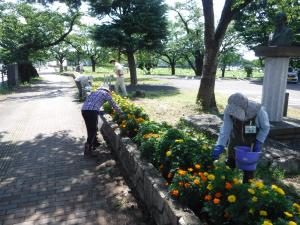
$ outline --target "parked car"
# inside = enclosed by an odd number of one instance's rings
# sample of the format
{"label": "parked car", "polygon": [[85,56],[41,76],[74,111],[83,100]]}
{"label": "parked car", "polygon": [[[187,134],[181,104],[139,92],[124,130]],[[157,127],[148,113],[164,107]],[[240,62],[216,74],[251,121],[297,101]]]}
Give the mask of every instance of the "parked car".
{"label": "parked car", "polygon": [[298,83],[298,71],[294,69],[291,67],[289,67],[288,71],[287,82],[294,83]]}

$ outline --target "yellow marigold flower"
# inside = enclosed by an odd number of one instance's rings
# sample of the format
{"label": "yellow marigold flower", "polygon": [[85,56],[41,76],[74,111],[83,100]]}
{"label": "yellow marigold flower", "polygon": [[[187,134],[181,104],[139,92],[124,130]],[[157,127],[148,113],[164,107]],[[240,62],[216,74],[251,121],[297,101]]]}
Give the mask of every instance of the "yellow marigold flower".
{"label": "yellow marigold flower", "polygon": [[262,189],[264,186],[263,182],[259,181],[257,181],[256,180],[255,185],[258,189]]}
{"label": "yellow marigold flower", "polygon": [[281,195],[285,195],[285,193],[281,188],[277,188],[277,190],[274,190]]}
{"label": "yellow marigold flower", "polygon": [[250,208],[252,209],[248,209],[250,210],[248,211],[250,214],[254,214],[254,209]]}
{"label": "yellow marigold flower", "polygon": [[248,191],[249,193],[254,195],[255,194],[255,190],[250,188],[248,188]]}
{"label": "yellow marigold flower", "polygon": [[206,172],[204,172],[204,176],[208,176],[208,173]]}
{"label": "yellow marigold flower", "polygon": [[189,173],[190,172],[193,172],[193,168],[188,168]]}
{"label": "yellow marigold flower", "polygon": [[258,200],[257,197],[253,196],[255,197],[252,197],[252,201],[255,202],[259,201]]}
{"label": "yellow marigold flower", "polygon": [[201,182],[197,179],[195,179],[194,182],[195,185],[199,185],[200,183]]}
{"label": "yellow marigold flower", "polygon": [[263,190],[262,195],[266,195],[269,194],[269,191],[264,191]]}
{"label": "yellow marigold flower", "polygon": [[293,207],[297,209],[300,209],[300,205],[296,203],[293,203]]}
{"label": "yellow marigold flower", "polygon": [[199,170],[201,167],[201,165],[200,164],[196,164],[195,167],[195,169]]}
{"label": "yellow marigold flower", "polygon": [[289,221],[288,224],[289,225],[297,225],[297,223],[293,221]]}
{"label": "yellow marigold flower", "polygon": [[293,214],[292,214],[288,212],[284,212],[284,214],[288,217],[293,217]]}
{"label": "yellow marigold flower", "polygon": [[121,128],[126,128],[126,127],[125,123],[124,125],[121,125]]}
{"label": "yellow marigold flower", "polygon": [[225,176],[221,176],[221,179],[224,180],[225,180]]}
{"label": "yellow marigold flower", "polygon": [[236,196],[234,195],[229,195],[227,199],[228,199],[228,202],[232,203],[236,202]]}
{"label": "yellow marigold flower", "polygon": [[208,184],[207,187],[208,190],[212,190],[213,189],[213,185],[212,184]]}
{"label": "yellow marigold flower", "polygon": [[271,221],[267,220],[265,220],[262,225],[273,225]]}
{"label": "yellow marigold flower", "polygon": [[279,187],[273,184],[272,186],[271,184],[271,188],[274,190],[275,190]]}
{"label": "yellow marigold flower", "polygon": [[235,184],[239,184],[240,183],[239,179],[235,178],[233,180],[234,185]]}
{"label": "yellow marigold flower", "polygon": [[175,142],[177,143],[181,143],[185,141],[182,139],[176,139]]}
{"label": "yellow marigold flower", "polygon": [[268,215],[267,211],[263,210],[260,210],[259,213],[260,216],[267,216]]}
{"label": "yellow marigold flower", "polygon": [[166,154],[167,157],[170,157],[172,155],[172,151],[167,151]]}
{"label": "yellow marigold flower", "polygon": [[215,176],[212,174],[210,174],[206,177],[210,180],[215,180]]}
{"label": "yellow marigold flower", "polygon": [[187,171],[180,169],[177,171],[180,176],[182,176],[186,175]]}

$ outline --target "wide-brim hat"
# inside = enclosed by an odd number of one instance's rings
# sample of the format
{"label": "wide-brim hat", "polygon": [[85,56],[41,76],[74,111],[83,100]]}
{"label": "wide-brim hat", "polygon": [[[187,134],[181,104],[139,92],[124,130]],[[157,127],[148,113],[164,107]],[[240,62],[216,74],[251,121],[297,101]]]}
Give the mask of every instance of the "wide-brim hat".
{"label": "wide-brim hat", "polygon": [[240,93],[236,93],[232,95],[231,95],[228,100],[228,104],[225,109],[225,112],[237,119],[243,121],[245,121],[246,117],[246,111],[248,104],[248,98],[242,94]]}
{"label": "wide-brim hat", "polygon": [[110,91],[109,87],[106,86],[102,86],[97,89],[99,89],[104,90],[108,92],[110,92]]}

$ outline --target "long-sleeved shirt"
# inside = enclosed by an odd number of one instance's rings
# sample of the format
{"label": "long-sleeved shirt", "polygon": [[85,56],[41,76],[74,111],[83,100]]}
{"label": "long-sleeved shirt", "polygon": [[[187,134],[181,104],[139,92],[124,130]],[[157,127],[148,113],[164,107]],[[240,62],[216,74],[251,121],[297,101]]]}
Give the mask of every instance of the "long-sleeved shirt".
{"label": "long-sleeved shirt", "polygon": [[[255,119],[255,123],[256,125],[259,129],[259,131],[256,136],[256,139],[262,143],[264,143],[265,139],[266,139],[270,129],[270,126],[267,112],[261,106],[261,109],[259,110]],[[218,138],[217,145],[219,145],[226,146],[233,128],[233,122],[229,114],[225,111],[223,119],[223,124],[221,127],[220,133]]]}
{"label": "long-sleeved shirt", "polygon": [[82,107],[82,110],[94,110],[99,112],[103,104],[107,101],[114,109],[120,113],[122,112],[121,110],[116,104],[113,100],[110,94],[106,91],[102,89],[98,89],[96,92],[92,92],[86,99]]}

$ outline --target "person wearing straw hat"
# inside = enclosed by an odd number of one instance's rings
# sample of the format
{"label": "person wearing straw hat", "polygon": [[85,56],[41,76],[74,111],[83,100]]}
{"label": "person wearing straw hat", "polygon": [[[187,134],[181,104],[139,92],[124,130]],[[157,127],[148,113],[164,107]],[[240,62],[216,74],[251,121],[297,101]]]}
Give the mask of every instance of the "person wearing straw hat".
{"label": "person wearing straw hat", "polygon": [[87,140],[85,144],[84,153],[85,156],[89,156],[93,157],[97,155],[95,148],[97,144],[97,140],[96,138],[97,132],[98,116],[100,112],[100,109],[106,101],[107,102],[112,106],[110,107],[114,108],[118,113],[122,114],[123,113],[120,108],[113,100],[111,94],[111,92],[108,87],[103,86],[103,87],[98,88],[96,91],[91,93],[86,99],[83,105],[81,110],[83,118],[84,119],[87,131]]}
{"label": "person wearing straw hat", "polygon": [[[213,160],[217,160],[219,158],[220,154],[224,152],[226,145],[228,149],[227,160],[227,165],[232,169],[236,167],[235,156],[235,152],[234,148],[237,146],[247,146],[252,147],[253,152],[261,152],[262,145],[266,139],[270,129],[270,126],[267,112],[265,110],[260,104],[250,100],[244,95],[240,93],[236,93],[229,96],[228,103],[224,111],[223,123],[221,128],[217,143],[211,155]],[[243,182],[246,183],[254,177],[254,171],[244,171],[244,175]]]}

